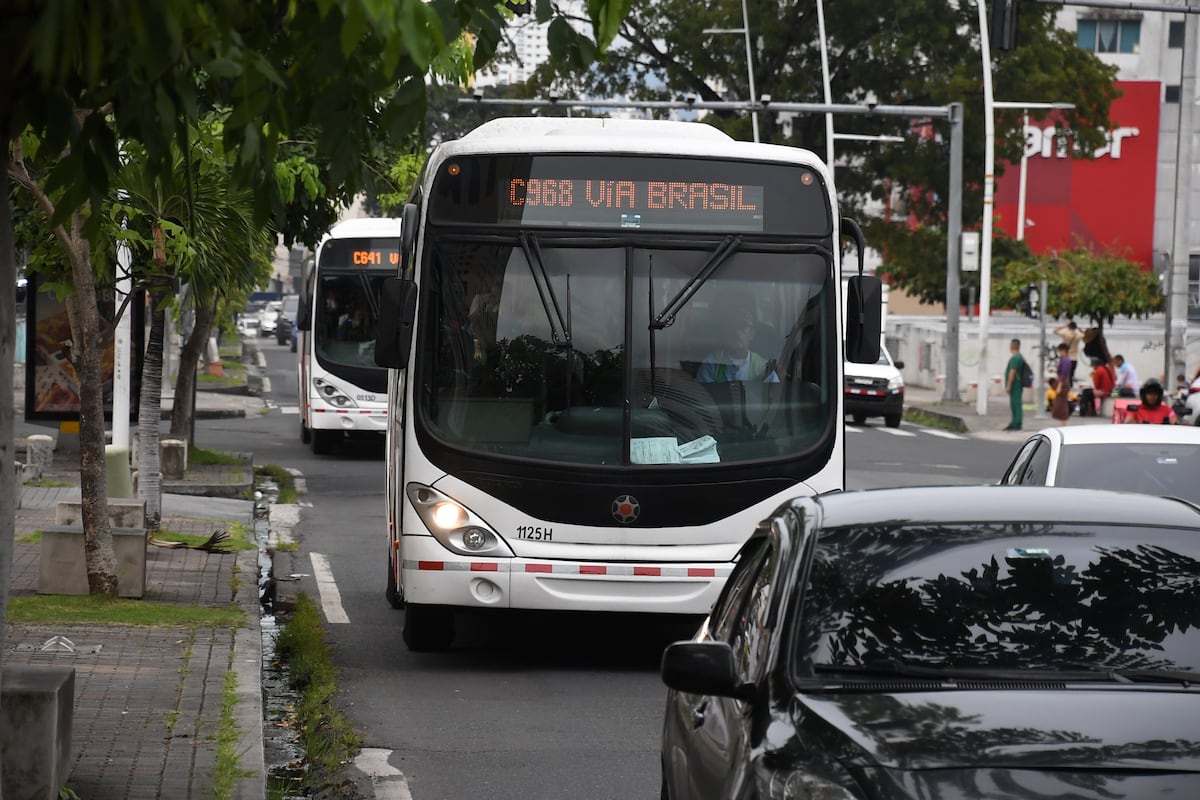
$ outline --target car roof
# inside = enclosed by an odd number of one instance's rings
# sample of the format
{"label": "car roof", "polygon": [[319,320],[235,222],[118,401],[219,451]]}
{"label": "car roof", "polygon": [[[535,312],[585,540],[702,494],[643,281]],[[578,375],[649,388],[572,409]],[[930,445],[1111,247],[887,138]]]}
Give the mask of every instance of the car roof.
{"label": "car roof", "polygon": [[1037,431],[1032,435],[1042,435],[1065,446],[1085,444],[1119,443],[1123,444],[1138,443],[1158,444],[1163,443],[1193,444],[1200,445],[1200,427],[1192,425],[1132,424],[1090,424],[1084,425],[1048,427]]}
{"label": "car roof", "polygon": [[886,523],[923,524],[965,524],[985,522],[1030,523],[1053,521],[1063,524],[1109,524],[1143,526],[1200,527],[1200,508],[1183,501],[1149,495],[1063,487],[974,485],[968,486],[912,487],[837,492],[797,501],[818,504],[822,511],[822,526],[827,528]]}

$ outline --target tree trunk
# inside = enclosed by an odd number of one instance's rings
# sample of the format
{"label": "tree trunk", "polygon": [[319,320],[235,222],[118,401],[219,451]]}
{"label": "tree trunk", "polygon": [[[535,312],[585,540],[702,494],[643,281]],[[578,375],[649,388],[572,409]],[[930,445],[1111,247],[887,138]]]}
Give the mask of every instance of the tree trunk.
{"label": "tree trunk", "polygon": [[160,442],[162,373],[166,315],[164,310],[167,294],[163,287],[152,283],[149,289],[151,308],[151,324],[142,370],[138,420],[138,496],[146,501],[145,525],[148,532],[156,532],[161,529],[162,507],[161,444]]}
{"label": "tree trunk", "polygon": [[[13,444],[14,430],[14,401],[15,291],[16,269],[9,192],[7,185],[0,195],[0,620],[6,619],[8,585],[13,561],[15,528],[15,506],[16,478],[14,469],[15,455]],[[6,625],[0,625],[0,682],[2,684],[4,643]],[[4,765],[0,764],[0,775]]]}
{"label": "tree trunk", "polygon": [[108,510],[105,463],[106,427],[104,413],[102,362],[104,347],[89,245],[82,232],[85,217],[78,211],[72,215],[68,235],[72,245],[68,251],[75,283],[75,292],[66,299],[72,332],[71,354],[80,394],[80,461],[82,509],[89,593],[115,597],[118,593],[117,569]]}
{"label": "tree trunk", "polygon": [[194,445],[194,389],[199,362],[208,341],[215,313],[216,300],[207,302],[199,301],[195,303],[195,319],[192,330],[183,347],[180,357],[170,431],[172,436],[186,436],[191,449]]}

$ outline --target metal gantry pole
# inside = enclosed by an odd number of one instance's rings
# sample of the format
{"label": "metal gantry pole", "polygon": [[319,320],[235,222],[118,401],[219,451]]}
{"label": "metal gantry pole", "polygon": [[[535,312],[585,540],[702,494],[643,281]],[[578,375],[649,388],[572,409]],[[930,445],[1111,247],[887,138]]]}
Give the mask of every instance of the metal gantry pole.
{"label": "metal gantry pole", "polygon": [[962,203],[963,143],[963,108],[961,103],[951,103],[950,108],[950,161],[947,229],[946,332],[946,363],[943,399],[947,402],[960,402],[959,381],[959,314],[961,290],[960,274],[961,265]]}
{"label": "metal gantry pole", "polygon": [[1168,298],[1171,322],[1166,345],[1172,366],[1164,380],[1169,381],[1173,379],[1172,373],[1190,377],[1186,362],[1186,335],[1188,315],[1189,265],[1190,243],[1189,230],[1192,168],[1193,164],[1194,111],[1196,100],[1196,67],[1199,19],[1193,14],[1186,17],[1181,78],[1175,180],[1175,201],[1172,243],[1171,292]]}

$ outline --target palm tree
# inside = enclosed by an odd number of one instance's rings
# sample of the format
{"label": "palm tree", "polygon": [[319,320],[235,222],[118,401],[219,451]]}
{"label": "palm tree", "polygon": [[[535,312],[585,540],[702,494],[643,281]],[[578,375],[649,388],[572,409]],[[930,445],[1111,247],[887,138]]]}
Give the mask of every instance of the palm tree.
{"label": "palm tree", "polygon": [[[151,322],[143,365],[138,418],[138,495],[146,501],[146,528],[152,533],[161,527],[161,489],[160,429],[166,311],[182,282],[190,286],[198,308],[212,308],[223,291],[239,292],[256,283],[268,262],[264,259],[273,237],[253,224],[250,192],[232,189],[226,163],[219,146],[219,123],[212,119],[198,130],[186,153],[175,152],[176,168],[169,178],[154,178],[136,151],[118,174],[116,183],[121,206],[130,217],[130,227],[148,232],[139,249],[149,259],[134,272],[139,285],[148,292]],[[196,361],[180,365],[180,380],[192,379]],[[176,398],[184,391],[190,402],[191,388],[177,387]],[[173,411],[172,434],[176,415]]]}

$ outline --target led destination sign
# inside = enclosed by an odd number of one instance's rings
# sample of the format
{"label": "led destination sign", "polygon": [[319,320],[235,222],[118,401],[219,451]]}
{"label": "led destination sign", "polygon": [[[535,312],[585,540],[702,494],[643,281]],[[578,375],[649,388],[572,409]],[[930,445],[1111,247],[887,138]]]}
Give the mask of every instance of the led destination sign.
{"label": "led destination sign", "polygon": [[347,239],[330,239],[323,244],[319,253],[321,269],[373,269],[382,268],[395,271],[400,263],[398,238],[349,238]]}
{"label": "led destination sign", "polygon": [[719,159],[655,157],[614,154],[593,154],[586,156],[561,155],[464,157],[442,164],[430,198],[430,218],[435,222],[454,224],[757,233],[828,237],[833,231],[828,196],[816,172],[799,165],[731,161]]}

